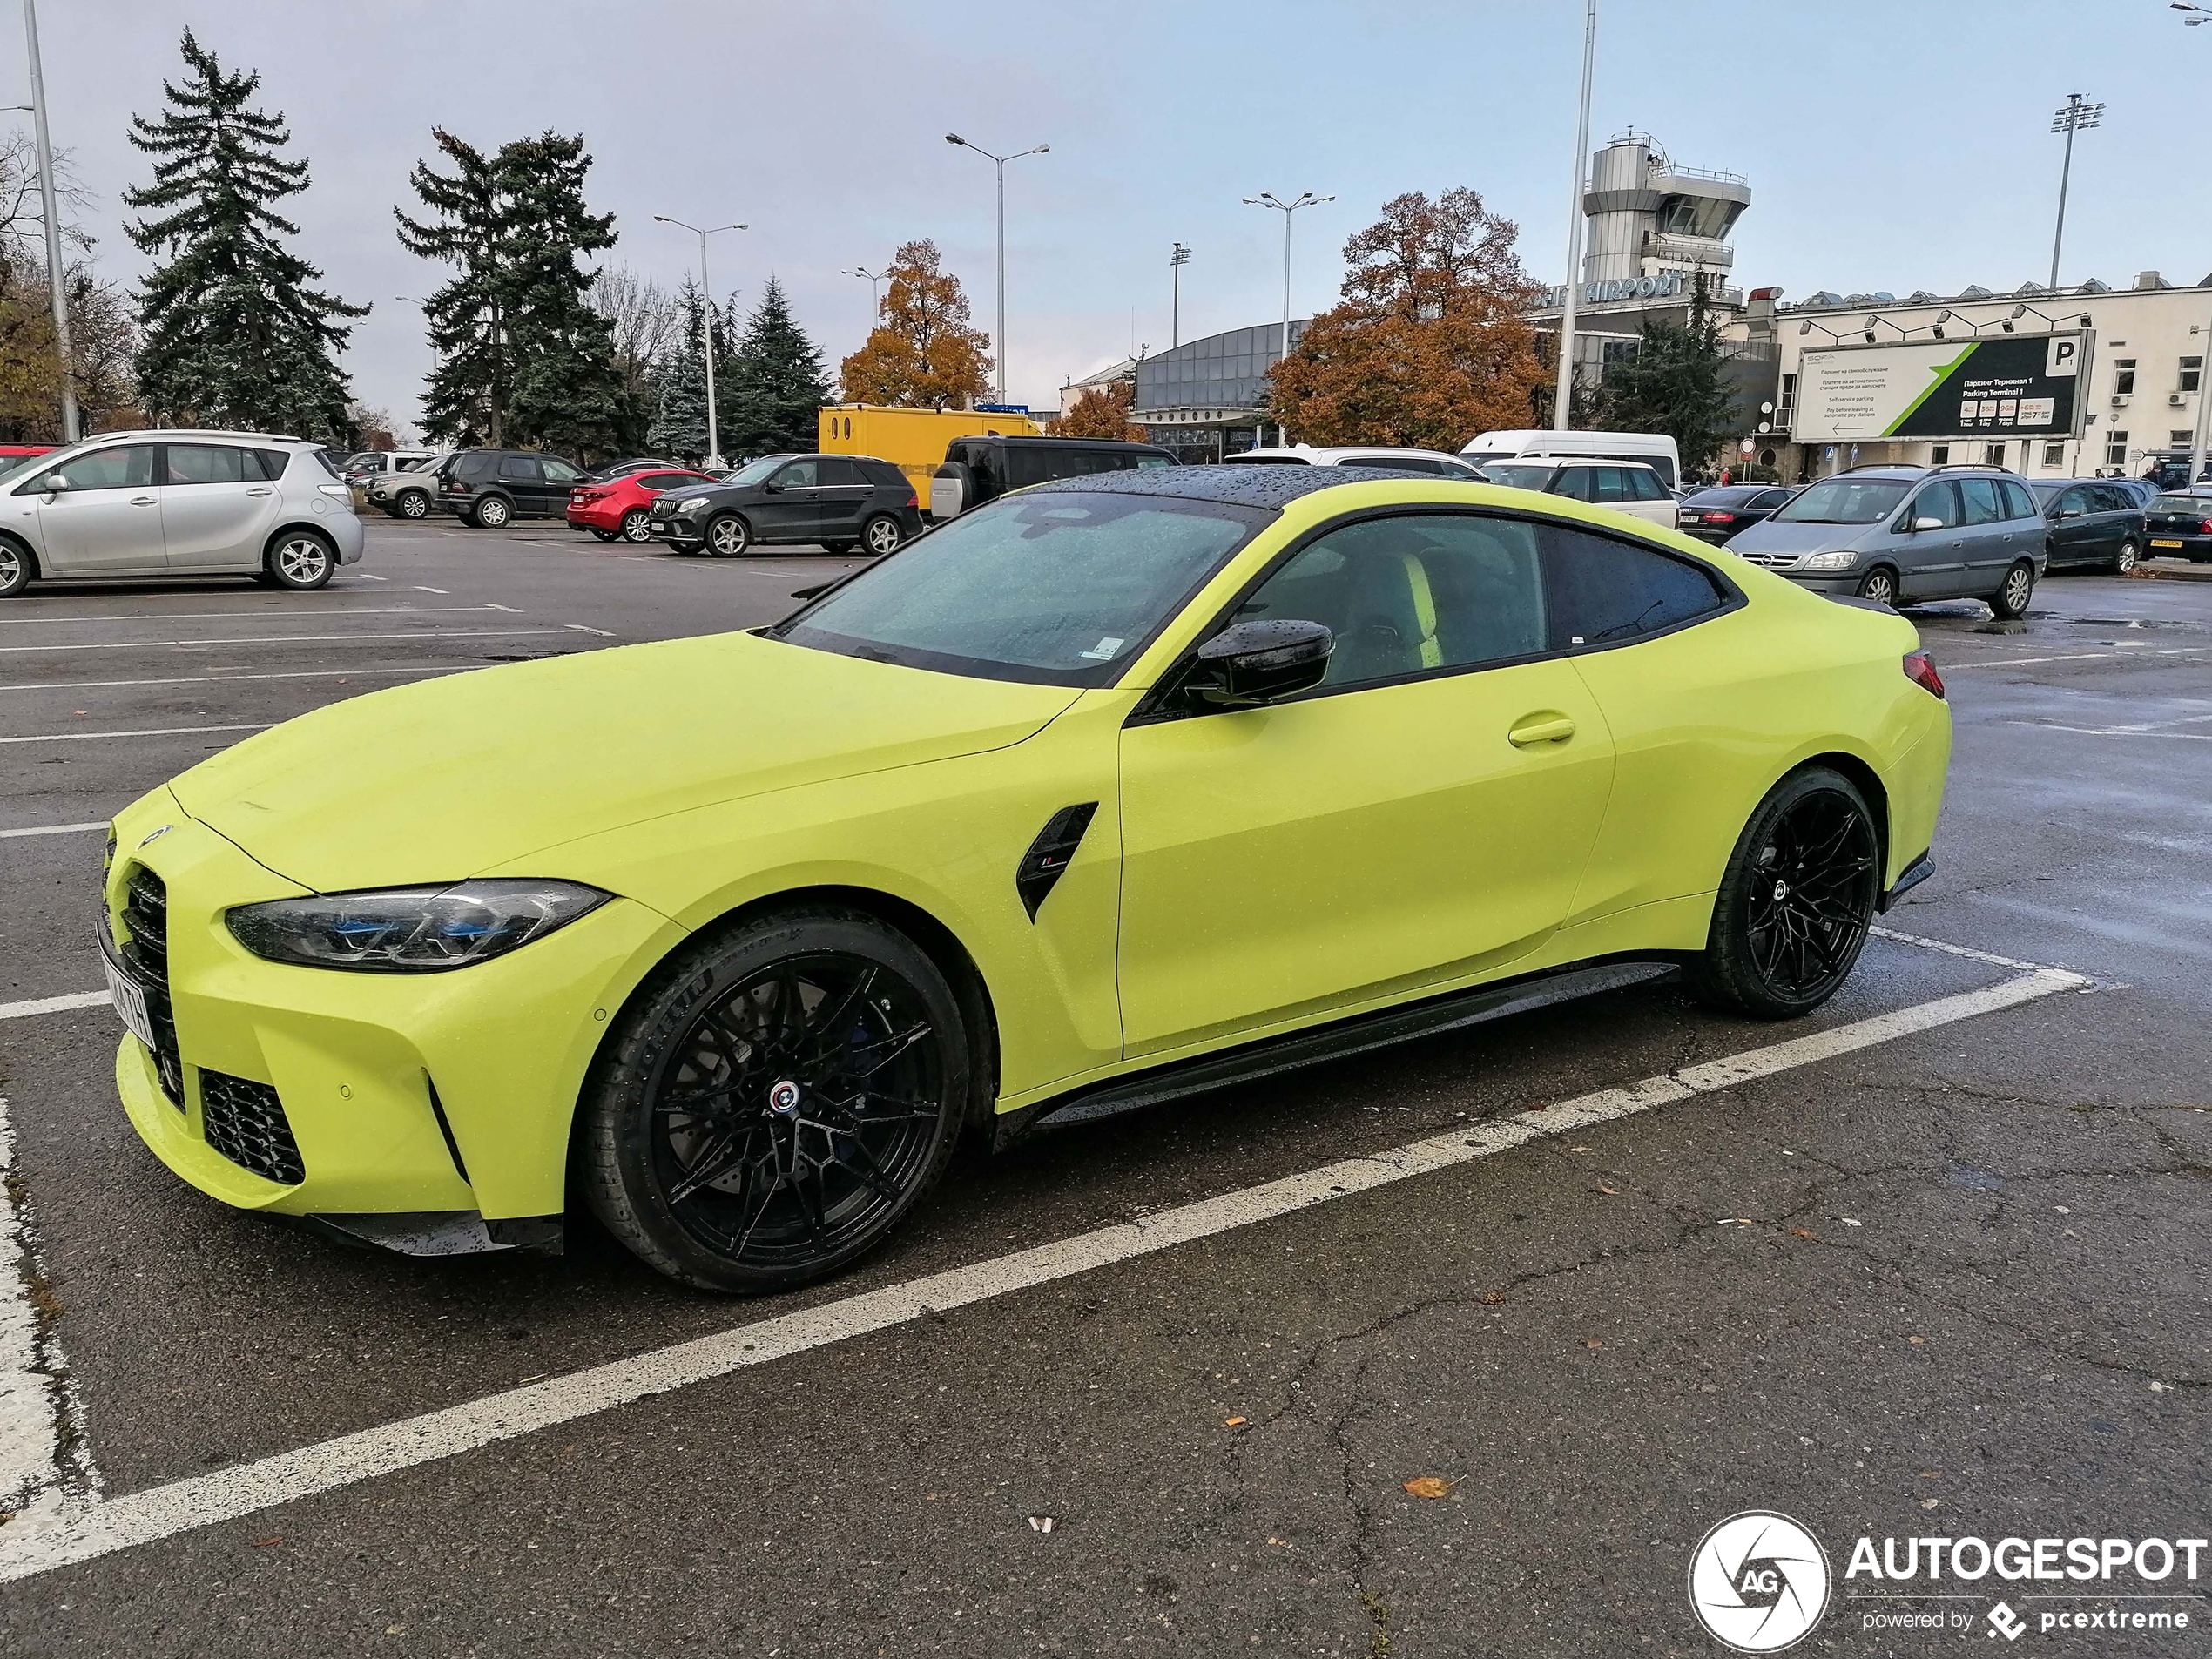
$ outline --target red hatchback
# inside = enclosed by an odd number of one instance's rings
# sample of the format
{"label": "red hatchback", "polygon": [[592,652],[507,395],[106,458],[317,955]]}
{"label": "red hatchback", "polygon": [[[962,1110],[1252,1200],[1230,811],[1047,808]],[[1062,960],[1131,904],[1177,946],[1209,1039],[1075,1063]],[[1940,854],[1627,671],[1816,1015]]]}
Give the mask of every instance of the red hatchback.
{"label": "red hatchback", "polygon": [[711,475],[686,470],[648,470],[617,479],[580,485],[571,490],[565,513],[566,523],[572,528],[590,530],[604,543],[624,539],[637,543],[651,540],[647,529],[649,503],[662,491],[684,485],[717,482]]}

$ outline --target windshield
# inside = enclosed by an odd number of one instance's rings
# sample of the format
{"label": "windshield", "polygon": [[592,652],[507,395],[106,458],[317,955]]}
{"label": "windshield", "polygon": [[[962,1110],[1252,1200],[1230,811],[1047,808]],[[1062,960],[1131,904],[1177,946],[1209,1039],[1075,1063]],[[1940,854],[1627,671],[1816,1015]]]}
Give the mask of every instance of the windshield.
{"label": "windshield", "polygon": [[790,457],[782,454],[753,461],[725,475],[725,482],[731,484],[749,485],[762,482],[775,472]]}
{"label": "windshield", "polygon": [[796,644],[942,671],[1069,686],[1103,685],[1274,513],[1214,502],[1116,492],[1054,491],[1006,497],[930,530],[769,632]]}
{"label": "windshield", "polygon": [[1478,469],[1485,478],[1494,484],[1541,492],[1555,469],[1550,462],[1533,464],[1488,464]]}
{"label": "windshield", "polygon": [[57,461],[69,459],[69,452],[57,450],[42,455],[13,458],[7,461],[4,469],[0,469],[0,488],[3,488],[39,469],[51,469]]}
{"label": "windshield", "polygon": [[1898,505],[1912,485],[1903,481],[1850,480],[1833,478],[1809,486],[1771,516],[1770,522],[1861,524],[1872,523],[1885,517]]}

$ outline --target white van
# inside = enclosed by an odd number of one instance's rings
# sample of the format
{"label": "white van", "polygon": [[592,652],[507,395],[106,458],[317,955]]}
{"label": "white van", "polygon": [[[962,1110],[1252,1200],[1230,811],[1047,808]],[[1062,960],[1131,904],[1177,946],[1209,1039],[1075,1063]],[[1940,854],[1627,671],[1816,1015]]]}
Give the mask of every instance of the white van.
{"label": "white van", "polygon": [[1652,468],[1666,488],[1672,491],[1680,482],[1679,456],[1674,438],[1662,435],[1594,431],[1512,429],[1484,432],[1462,447],[1461,458],[1476,466],[1534,458],[1618,459],[1640,462]]}

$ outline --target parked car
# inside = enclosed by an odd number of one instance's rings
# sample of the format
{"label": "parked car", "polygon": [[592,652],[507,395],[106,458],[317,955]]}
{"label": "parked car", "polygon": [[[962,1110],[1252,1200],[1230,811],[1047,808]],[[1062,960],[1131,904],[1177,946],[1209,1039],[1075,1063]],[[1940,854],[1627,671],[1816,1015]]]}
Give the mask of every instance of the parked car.
{"label": "parked car", "polygon": [[2148,479],[2109,476],[2101,481],[2119,485],[2134,497],[2139,505],[2147,506],[2149,502],[2162,492],[2158,485]]}
{"label": "parked car", "polygon": [[2026,480],[2000,468],[1959,464],[1931,467],[1875,464],[1851,469],[1808,485],[1777,510],[1730,541],[1728,550],[1821,593],[1854,595],[1892,605],[1959,597],[1984,598],[2000,618],[2022,616],[2047,560],[2049,534]]}
{"label": "parked car", "polygon": [[645,470],[689,470],[682,462],[651,457],[633,457],[604,462],[584,472],[583,478],[586,482],[604,482]]}
{"label": "parked car", "polygon": [[650,536],[681,552],[728,557],[742,556],[756,544],[812,543],[840,554],[861,545],[872,556],[888,553],[924,529],[913,487],[899,467],[877,457],[814,454],[765,456],[740,469],[726,482],[707,482],[671,489],[654,499],[648,523]]}
{"label": "parked car", "polygon": [[929,487],[929,515],[937,522],[950,519],[1008,492],[1050,480],[1146,467],[1166,467],[1176,463],[1173,452],[1155,445],[1106,440],[986,435],[957,437],[948,443],[945,462],[936,469]]}
{"label": "parked car", "polygon": [[439,472],[443,464],[451,459],[452,452],[436,452],[408,467],[372,475],[361,488],[365,502],[395,518],[420,521],[435,509]]}
{"label": "parked car", "polygon": [[1225,464],[1244,465],[1296,464],[1371,467],[1474,482],[1483,482],[1481,475],[1473,466],[1454,455],[1413,448],[1387,447],[1295,447],[1257,448],[1225,456]]}
{"label": "parked car", "polygon": [[1583,430],[1507,429],[1482,432],[1463,447],[1460,458],[1481,469],[1494,463],[1550,458],[1615,459],[1639,461],[1651,467],[1669,491],[1679,485],[1681,470],[1676,440],[1666,435]]}
{"label": "parked car", "polygon": [[1679,499],[1676,517],[1676,527],[1686,534],[1716,543],[1724,543],[1745,528],[1766,518],[1786,502],[1794,492],[1791,487],[1770,485],[1723,485],[1689,491]]}
{"label": "parked car", "polygon": [[2133,493],[2114,481],[2087,479],[2034,480],[2028,486],[2046,517],[2048,570],[2095,569],[2125,574],[2133,570],[2141,554],[2146,535],[2143,509]]}
{"label": "parked car", "polygon": [[194,573],[251,575],[281,589],[310,590],[325,586],[338,566],[361,558],[364,535],[351,497],[322,446],[288,437],[234,432],[168,430],[109,433],[17,462],[0,472],[0,598],[19,594],[30,581]]}
{"label": "parked car", "polygon": [[1489,462],[1480,469],[1483,480],[1506,487],[1559,496],[1605,507],[1653,523],[1675,526],[1679,505],[1652,467],[1638,462],[1537,459],[1521,462]]}
{"label": "parked car", "polygon": [[[859,571],[777,625],[494,667],[340,700],[212,756],[119,814],[98,931],[125,1025],[111,1072],[132,1126],[176,1177],[222,1202],[423,1255],[557,1244],[574,1202],[658,1271],[718,1292],[778,1291],[851,1266],[914,1214],[971,1129],[1003,1145],[1053,1122],[1191,1095],[1482,1018],[1535,981],[1559,995],[1620,985],[1623,963],[1682,968],[1698,998],[1736,1016],[1805,1017],[1844,986],[1878,914],[1927,874],[1952,738],[1940,681],[1910,624],[1882,609],[1833,606],[1719,552],[1558,497],[1496,502],[1465,485],[1340,470],[1211,466],[1058,479],[985,506]],[[138,1224],[134,1249],[185,1251],[192,1219]]]}
{"label": "parked car", "polygon": [[338,463],[339,470],[347,482],[363,485],[375,476],[388,474],[415,466],[436,453],[429,448],[415,448],[381,451],[357,451]]}
{"label": "parked car", "polygon": [[2194,563],[2212,563],[2212,486],[2200,486],[2188,489],[2168,492],[2155,497],[2144,512],[2147,550],[2150,556],[2182,556]]}
{"label": "parked car", "polygon": [[516,518],[552,517],[564,515],[570,489],[583,479],[582,469],[559,457],[532,451],[474,449],[458,453],[438,469],[435,506],[479,528],[500,529]]}
{"label": "parked car", "polygon": [[712,484],[718,481],[710,475],[685,469],[628,471],[605,481],[588,481],[571,489],[565,516],[570,528],[590,530],[603,543],[623,539],[640,544],[652,539],[648,527],[651,503],[658,496],[669,489],[694,484]]}

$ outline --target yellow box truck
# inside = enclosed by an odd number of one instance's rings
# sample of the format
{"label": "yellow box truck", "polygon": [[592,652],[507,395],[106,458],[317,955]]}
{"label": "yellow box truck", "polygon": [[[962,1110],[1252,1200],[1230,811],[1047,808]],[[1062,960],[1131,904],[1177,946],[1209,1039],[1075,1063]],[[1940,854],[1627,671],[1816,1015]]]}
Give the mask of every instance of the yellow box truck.
{"label": "yellow box truck", "polygon": [[871,455],[897,464],[915,489],[919,505],[927,507],[932,475],[947,457],[948,447],[956,438],[978,435],[1043,436],[1043,428],[1025,415],[1013,414],[852,404],[826,406],[819,413],[819,448],[822,453]]}

